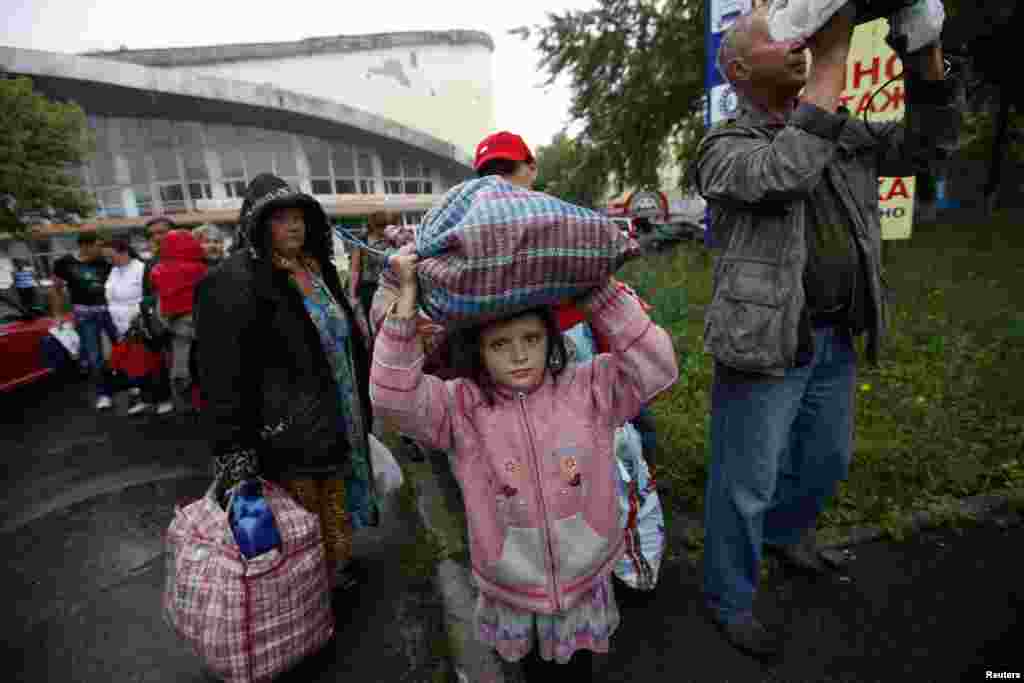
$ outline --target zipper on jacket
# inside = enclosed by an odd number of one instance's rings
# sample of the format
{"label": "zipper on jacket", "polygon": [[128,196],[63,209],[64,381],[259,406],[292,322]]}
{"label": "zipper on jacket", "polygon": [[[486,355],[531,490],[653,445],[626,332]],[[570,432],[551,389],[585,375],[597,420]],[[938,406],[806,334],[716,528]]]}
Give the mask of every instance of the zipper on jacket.
{"label": "zipper on jacket", "polygon": [[547,553],[548,567],[550,572],[552,592],[554,599],[556,612],[561,612],[558,590],[558,583],[553,548],[551,540],[551,532],[549,526],[549,517],[544,498],[542,480],[540,474],[540,462],[536,452],[535,444],[531,430],[525,404],[526,396],[522,391],[517,393],[533,461],[533,468],[542,518],[541,528]]}

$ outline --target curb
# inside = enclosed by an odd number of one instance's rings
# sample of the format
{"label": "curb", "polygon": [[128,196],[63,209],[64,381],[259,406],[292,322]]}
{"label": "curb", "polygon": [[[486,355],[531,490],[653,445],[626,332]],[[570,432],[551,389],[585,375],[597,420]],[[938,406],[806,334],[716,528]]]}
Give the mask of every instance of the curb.
{"label": "curb", "polygon": [[450,658],[458,683],[519,683],[518,666],[503,663],[494,650],[479,642],[474,633],[474,610],[478,592],[472,579],[468,559],[468,542],[466,536],[466,523],[460,491],[449,468],[447,457],[441,452],[430,452],[427,457],[427,462],[417,466],[417,510],[425,527],[437,537],[441,544],[443,557],[438,564],[434,577],[436,587],[443,600]]}
{"label": "curb", "polygon": [[[495,651],[475,639],[473,624],[473,612],[478,591],[473,583],[469,566],[465,516],[460,492],[443,453],[429,453],[426,463],[416,465],[417,510],[422,522],[439,540],[444,549],[434,577],[435,585],[443,600],[450,658],[458,683],[522,683],[524,679],[521,666],[502,661]],[[1011,507],[1010,500],[1015,491],[1009,490],[960,499],[958,512],[979,522],[991,522],[1003,528],[1020,525],[1024,517]],[[837,537],[821,543],[823,549],[838,550],[883,539],[887,532],[880,526],[865,526],[846,529]],[[921,510],[910,514],[908,536],[939,525],[948,519],[948,514],[929,510]],[[669,543],[684,548],[687,531],[702,529],[702,524],[693,518],[677,517]],[[686,553],[680,553],[679,561],[688,562]]]}
{"label": "curb", "polygon": [[209,472],[200,468],[185,466],[169,468],[158,466],[138,466],[117,472],[98,475],[76,483],[74,487],[46,500],[34,502],[27,506],[18,506],[19,512],[2,522],[0,526],[0,535],[15,532],[27,525],[52,513],[95,498],[135,487],[163,481],[197,478],[209,478]]}

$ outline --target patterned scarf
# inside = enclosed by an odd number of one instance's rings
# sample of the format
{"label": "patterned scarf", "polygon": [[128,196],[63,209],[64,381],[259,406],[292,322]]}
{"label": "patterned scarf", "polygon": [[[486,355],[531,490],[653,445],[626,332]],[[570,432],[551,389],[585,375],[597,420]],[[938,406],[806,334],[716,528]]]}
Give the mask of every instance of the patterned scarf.
{"label": "patterned scarf", "polygon": [[315,263],[310,259],[284,260],[275,254],[275,262],[289,271],[291,282],[302,295],[306,310],[316,328],[338,390],[342,409],[342,430],[349,440],[353,479],[346,482],[354,528],[376,524],[376,501],[372,491],[372,474],[369,462],[369,446],[363,408],[359,394],[351,346],[352,336],[349,320],[323,280]]}

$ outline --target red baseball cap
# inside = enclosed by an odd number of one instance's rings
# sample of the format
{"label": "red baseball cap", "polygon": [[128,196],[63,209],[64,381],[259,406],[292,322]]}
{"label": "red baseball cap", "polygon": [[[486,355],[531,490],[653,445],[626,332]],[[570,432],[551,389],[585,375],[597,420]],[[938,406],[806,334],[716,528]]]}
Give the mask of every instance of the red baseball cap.
{"label": "red baseball cap", "polygon": [[520,136],[506,131],[500,131],[485,138],[477,145],[474,164],[474,169],[478,169],[489,160],[500,158],[515,161],[533,162],[534,158],[529,148]]}

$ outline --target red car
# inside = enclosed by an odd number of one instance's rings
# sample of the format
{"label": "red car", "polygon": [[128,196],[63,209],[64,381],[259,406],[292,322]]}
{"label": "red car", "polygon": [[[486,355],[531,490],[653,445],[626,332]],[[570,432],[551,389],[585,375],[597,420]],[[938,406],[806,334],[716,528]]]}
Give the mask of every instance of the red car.
{"label": "red car", "polygon": [[47,315],[28,310],[15,300],[8,296],[0,293],[0,392],[12,390],[16,387],[38,380],[52,373],[52,369],[45,367],[41,342],[55,324],[55,320]]}

